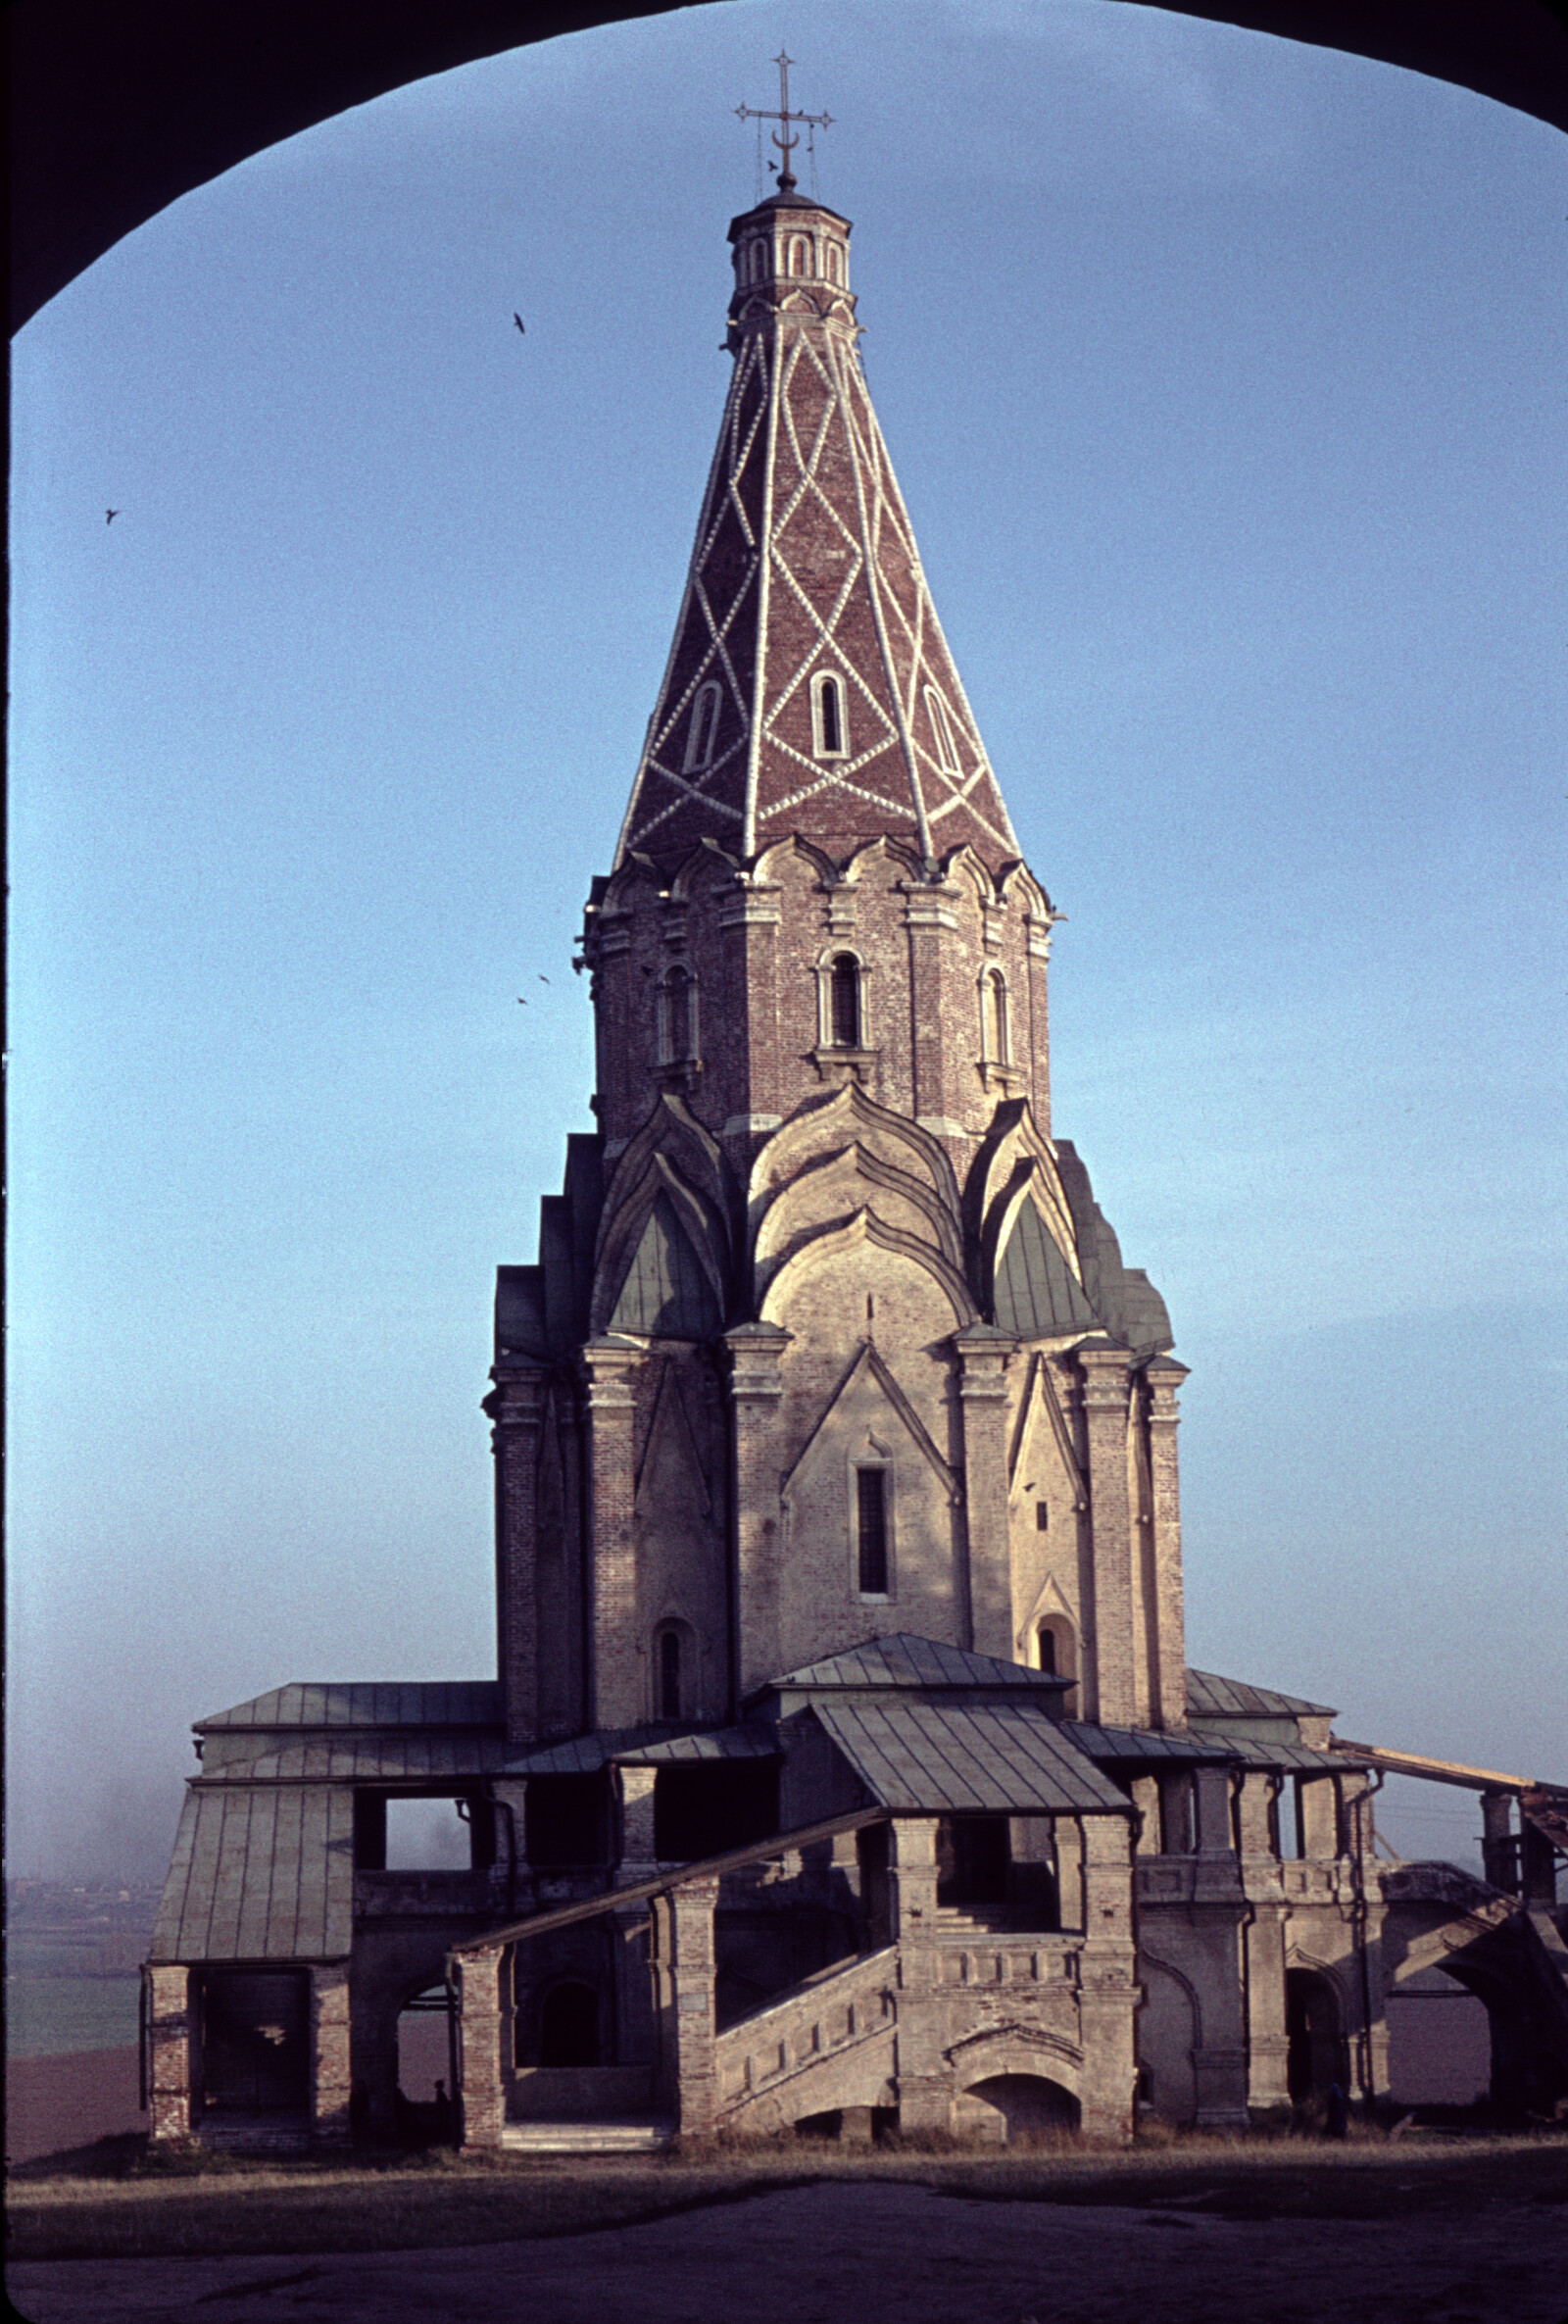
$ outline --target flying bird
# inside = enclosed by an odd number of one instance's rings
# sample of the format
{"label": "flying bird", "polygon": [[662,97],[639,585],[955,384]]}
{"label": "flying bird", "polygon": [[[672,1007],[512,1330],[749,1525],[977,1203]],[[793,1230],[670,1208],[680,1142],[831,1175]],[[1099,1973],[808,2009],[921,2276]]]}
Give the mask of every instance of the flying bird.
{"label": "flying bird", "polygon": [[115,518],[122,511],[115,509],[110,509],[106,511],[106,523],[111,525]]}
{"label": "flying bird", "polygon": [[519,332],[525,334],[525,326],[520,316],[514,311],[514,320],[515,326]]}
{"label": "flying bird", "polygon": [[519,996],[517,997],[518,1005],[527,1006],[528,1004],[525,998]]}
{"label": "flying bird", "polygon": [[538,972],[538,980],[547,984],[551,984],[551,980],[541,972]]}

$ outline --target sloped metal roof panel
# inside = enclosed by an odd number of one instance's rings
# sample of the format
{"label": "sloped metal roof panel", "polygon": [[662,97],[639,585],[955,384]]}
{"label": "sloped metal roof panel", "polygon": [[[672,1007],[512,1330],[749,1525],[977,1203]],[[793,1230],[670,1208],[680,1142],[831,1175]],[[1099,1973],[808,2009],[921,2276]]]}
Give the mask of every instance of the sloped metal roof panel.
{"label": "sloped metal roof panel", "polygon": [[1114,1763],[1142,1761],[1171,1765],[1207,1761],[1226,1761],[1240,1755],[1240,1749],[1219,1738],[1205,1738],[1191,1731],[1167,1732],[1105,1727],[1092,1722],[1062,1721],[1062,1731],[1094,1760]]}
{"label": "sloped metal roof panel", "polygon": [[771,1757],[779,1755],[781,1748],[777,1728],[766,1725],[746,1725],[679,1736],[636,1747],[618,1749],[610,1755],[617,1764],[660,1765]]}
{"label": "sloped metal roof panel", "polygon": [[162,1897],[149,1957],[156,1962],[342,1958],[351,1949],[353,1895],[353,1794],[346,1786],[295,1788],[253,1786],[231,1790],[193,1787],[186,1798],[170,1873]]}
{"label": "sloped metal roof panel", "polygon": [[242,1729],[308,1729],[501,1726],[504,1719],[500,1685],[493,1681],[474,1682],[292,1683],[193,1722],[197,1731]]}
{"label": "sloped metal roof panel", "polygon": [[1267,1741],[1252,1737],[1235,1737],[1219,1730],[1199,1731],[1207,1733],[1207,1739],[1223,1747],[1225,1755],[1250,1767],[1316,1774],[1349,1773],[1363,1769],[1368,1763],[1341,1750],[1321,1751],[1298,1743]]}
{"label": "sloped metal roof panel", "polygon": [[502,1737],[439,1730],[425,1734],[392,1731],[388,1733],[315,1733],[301,1739],[280,1741],[275,1734],[259,1736],[257,1752],[205,1768],[200,1786],[299,1782],[416,1783],[459,1781],[502,1771],[514,1749]]}
{"label": "sloped metal roof panel", "polygon": [[947,1704],[916,1700],[880,1703],[814,1704],[816,1717],[878,1803],[898,1812],[936,1814],[954,1812],[1126,1813],[1131,1803],[1063,1734],[1060,1724],[1023,1706]]}
{"label": "sloped metal roof panel", "polygon": [[769,1682],[769,1687],[948,1689],[960,1687],[999,1686],[1059,1694],[1070,1682],[1039,1670],[903,1632],[878,1638]]}
{"label": "sloped metal roof panel", "polygon": [[1331,1717],[1337,1714],[1332,1707],[1274,1691],[1187,1668],[1187,1706],[1189,1718],[1198,1721],[1234,1717],[1285,1717],[1302,1714]]}

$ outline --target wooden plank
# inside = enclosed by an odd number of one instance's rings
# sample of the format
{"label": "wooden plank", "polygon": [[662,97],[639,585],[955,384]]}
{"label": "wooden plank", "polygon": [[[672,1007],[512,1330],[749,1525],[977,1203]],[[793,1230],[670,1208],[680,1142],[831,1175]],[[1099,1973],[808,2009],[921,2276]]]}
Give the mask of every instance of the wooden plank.
{"label": "wooden plank", "polygon": [[841,1833],[891,1820],[891,1811],[881,1805],[824,1820],[713,1857],[693,1860],[672,1872],[666,1871],[654,1878],[620,1887],[484,1932],[482,1936],[449,1948],[455,1955],[521,1940],[666,1893],[692,1880],[718,1875],[803,1848]]}

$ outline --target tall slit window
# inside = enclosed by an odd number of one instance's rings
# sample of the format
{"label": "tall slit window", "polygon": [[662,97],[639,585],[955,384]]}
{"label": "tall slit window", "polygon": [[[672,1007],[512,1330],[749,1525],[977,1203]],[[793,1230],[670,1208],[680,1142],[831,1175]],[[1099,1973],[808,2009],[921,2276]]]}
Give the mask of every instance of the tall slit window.
{"label": "tall slit window", "polygon": [[812,681],[811,696],[813,752],[817,758],[835,758],[848,756],[846,707],[843,681],[834,673],[821,673]]}
{"label": "tall slit window", "polygon": [[857,1497],[857,1553],[858,1592],[863,1596],[887,1597],[889,1576],[888,1542],[888,1472],[885,1468],[861,1466],[856,1469]]}
{"label": "tall slit window", "polygon": [[660,1013],[659,1035],[661,1063],[675,1063],[691,1060],[695,1051],[693,1032],[695,990],[692,978],[686,969],[677,965],[668,970],[660,989],[659,1002]]}
{"label": "tall slit window", "polygon": [[805,237],[792,237],[788,245],[788,272],[791,276],[806,277],[811,272],[809,246]]}
{"label": "tall slit window", "polygon": [[679,1719],[682,1714],[681,1661],[681,1644],[678,1632],[666,1629],[661,1634],[658,1645],[659,1716],[663,1719]]}
{"label": "tall slit window", "polygon": [[689,773],[707,768],[712,762],[720,705],[720,690],[717,682],[710,681],[699,688],[693,703],[688,730],[683,771]]}
{"label": "tall slit window", "polygon": [[838,245],[828,242],[824,252],[824,272],[827,279],[836,284],[842,283],[843,278],[842,262],[842,255]]}
{"label": "tall slit window", "polygon": [[1000,970],[994,968],[986,971],[981,980],[982,1055],[987,1062],[1004,1064],[1008,1063],[1007,994],[1004,980]]}
{"label": "tall slit window", "polygon": [[854,954],[842,953],[833,959],[829,973],[829,1011],[831,1046],[858,1050],[862,1045],[862,1024],[860,964]]}

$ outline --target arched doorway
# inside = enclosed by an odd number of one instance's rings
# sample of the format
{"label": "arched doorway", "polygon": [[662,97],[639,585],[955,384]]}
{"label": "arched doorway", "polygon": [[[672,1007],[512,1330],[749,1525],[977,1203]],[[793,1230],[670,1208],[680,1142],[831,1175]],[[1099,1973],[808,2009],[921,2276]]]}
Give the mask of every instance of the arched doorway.
{"label": "arched doorway", "polygon": [[1347,2085],[1343,2031],[1338,1997],[1329,1979],[1316,1971],[1291,1968],[1287,1973],[1288,2092],[1293,2104],[1301,2105],[1326,2097],[1333,2084]]}
{"label": "arched doorway", "polygon": [[600,2066],[601,2056],[599,1998],[594,1988],[579,1982],[564,1982],[553,1987],[545,1996],[541,2012],[539,2063],[544,2068],[576,2068]]}
{"label": "arched doorway", "polygon": [[993,2075],[962,2092],[955,2111],[955,2128],[992,2143],[1009,2146],[1055,2138],[1078,2129],[1080,2117],[1079,2101],[1065,2088],[1043,2076],[1026,2073]]}

